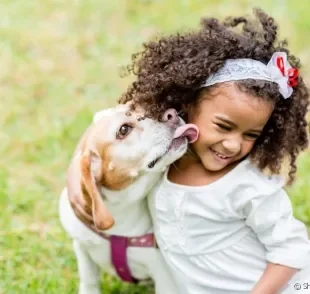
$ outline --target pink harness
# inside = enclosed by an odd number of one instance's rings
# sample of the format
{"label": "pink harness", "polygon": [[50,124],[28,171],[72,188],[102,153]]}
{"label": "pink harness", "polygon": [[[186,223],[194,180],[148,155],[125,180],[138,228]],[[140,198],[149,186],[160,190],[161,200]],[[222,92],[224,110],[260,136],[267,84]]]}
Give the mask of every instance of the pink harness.
{"label": "pink harness", "polygon": [[123,281],[131,283],[136,283],[139,281],[132,276],[128,265],[127,258],[127,247],[149,247],[158,248],[156,242],[154,234],[150,233],[135,237],[130,237],[111,235],[106,234],[98,231],[91,225],[87,225],[90,229],[103,238],[110,242],[111,254],[111,261],[118,275]]}

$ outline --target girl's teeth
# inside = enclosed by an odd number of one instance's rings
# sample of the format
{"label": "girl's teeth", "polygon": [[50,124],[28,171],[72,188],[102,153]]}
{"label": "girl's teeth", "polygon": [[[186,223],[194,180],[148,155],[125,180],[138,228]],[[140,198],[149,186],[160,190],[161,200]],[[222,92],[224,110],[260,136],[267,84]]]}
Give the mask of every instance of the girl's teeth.
{"label": "girl's teeth", "polygon": [[215,151],[214,151],[217,156],[223,159],[227,159],[227,157],[220,154]]}

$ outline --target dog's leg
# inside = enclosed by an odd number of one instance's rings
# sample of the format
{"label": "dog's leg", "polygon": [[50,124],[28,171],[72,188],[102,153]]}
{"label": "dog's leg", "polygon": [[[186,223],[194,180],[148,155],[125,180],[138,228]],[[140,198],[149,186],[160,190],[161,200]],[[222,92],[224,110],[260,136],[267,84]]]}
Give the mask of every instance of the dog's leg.
{"label": "dog's leg", "polygon": [[76,239],[73,243],[74,250],[77,258],[78,268],[80,281],[79,288],[79,294],[101,294],[100,285],[100,269],[91,258],[80,243]]}

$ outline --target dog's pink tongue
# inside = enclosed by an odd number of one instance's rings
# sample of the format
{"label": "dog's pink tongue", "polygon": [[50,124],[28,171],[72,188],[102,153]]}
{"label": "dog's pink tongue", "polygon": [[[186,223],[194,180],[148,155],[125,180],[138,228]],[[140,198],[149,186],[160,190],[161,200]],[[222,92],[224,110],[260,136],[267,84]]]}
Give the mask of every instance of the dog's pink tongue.
{"label": "dog's pink tongue", "polygon": [[199,131],[197,126],[193,124],[185,124],[185,125],[178,127],[175,132],[173,138],[186,137],[188,138],[189,143],[192,143],[196,141],[198,137]]}

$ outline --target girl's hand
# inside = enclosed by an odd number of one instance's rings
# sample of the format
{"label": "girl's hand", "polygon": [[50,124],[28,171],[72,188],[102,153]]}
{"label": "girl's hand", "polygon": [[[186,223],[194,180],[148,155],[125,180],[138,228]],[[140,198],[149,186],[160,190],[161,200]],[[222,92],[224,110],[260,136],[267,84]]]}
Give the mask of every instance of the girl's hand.
{"label": "girl's hand", "polygon": [[286,286],[294,274],[296,273],[297,269],[296,269],[281,265],[269,263],[266,268],[262,276],[257,283],[253,289],[250,294],[278,294],[282,288]]}

